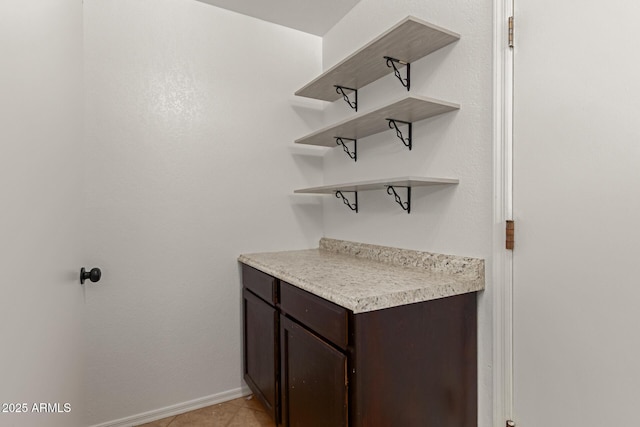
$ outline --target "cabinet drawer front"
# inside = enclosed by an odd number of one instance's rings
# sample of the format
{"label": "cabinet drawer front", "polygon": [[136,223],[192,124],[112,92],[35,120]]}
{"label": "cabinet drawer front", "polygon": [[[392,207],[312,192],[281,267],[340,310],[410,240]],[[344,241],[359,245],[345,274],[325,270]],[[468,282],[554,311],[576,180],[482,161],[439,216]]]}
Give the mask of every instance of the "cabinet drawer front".
{"label": "cabinet drawer front", "polygon": [[347,349],[348,339],[348,310],[335,304],[285,282],[281,282],[280,293],[280,307],[283,312],[294,318],[321,336],[343,349]]}
{"label": "cabinet drawer front", "polygon": [[266,301],[274,304],[277,302],[276,295],[276,279],[273,277],[248,265],[242,264],[242,279],[244,287],[248,289]]}

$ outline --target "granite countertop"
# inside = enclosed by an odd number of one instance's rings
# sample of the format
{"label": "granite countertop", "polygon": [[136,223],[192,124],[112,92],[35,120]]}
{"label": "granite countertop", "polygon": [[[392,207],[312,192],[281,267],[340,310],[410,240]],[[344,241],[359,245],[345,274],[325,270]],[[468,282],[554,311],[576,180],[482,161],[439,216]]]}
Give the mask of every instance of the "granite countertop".
{"label": "granite countertop", "polygon": [[478,291],[484,289],[484,259],[462,257],[322,238],[318,249],[246,254],[237,258],[241,262],[357,313],[365,312]]}

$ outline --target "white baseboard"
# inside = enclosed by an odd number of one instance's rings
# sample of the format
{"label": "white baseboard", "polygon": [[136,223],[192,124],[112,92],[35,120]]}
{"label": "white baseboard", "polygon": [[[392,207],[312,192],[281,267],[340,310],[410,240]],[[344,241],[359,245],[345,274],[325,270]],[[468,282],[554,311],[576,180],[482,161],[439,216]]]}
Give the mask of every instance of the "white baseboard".
{"label": "white baseboard", "polygon": [[94,425],[90,427],[129,427],[151,422],[157,420],[187,412],[230,400],[251,394],[251,390],[246,386],[235,389],[177,404],[116,420]]}

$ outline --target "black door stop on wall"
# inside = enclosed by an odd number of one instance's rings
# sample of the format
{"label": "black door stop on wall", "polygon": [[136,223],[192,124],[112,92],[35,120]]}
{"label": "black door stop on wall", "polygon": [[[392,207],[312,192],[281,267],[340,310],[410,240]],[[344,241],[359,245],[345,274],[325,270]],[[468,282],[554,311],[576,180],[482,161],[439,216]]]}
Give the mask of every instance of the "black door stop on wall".
{"label": "black door stop on wall", "polygon": [[84,267],[82,267],[80,273],[80,284],[84,284],[85,280],[89,279],[92,282],[98,282],[101,278],[101,270],[98,268],[93,268],[88,272],[86,271]]}

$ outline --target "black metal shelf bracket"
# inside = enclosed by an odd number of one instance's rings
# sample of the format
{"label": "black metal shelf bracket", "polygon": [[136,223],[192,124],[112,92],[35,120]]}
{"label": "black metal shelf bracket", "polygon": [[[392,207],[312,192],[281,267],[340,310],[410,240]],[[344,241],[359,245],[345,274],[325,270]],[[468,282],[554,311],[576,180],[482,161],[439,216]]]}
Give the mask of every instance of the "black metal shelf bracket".
{"label": "black metal shelf bracket", "polygon": [[[412,149],[412,123],[393,119],[385,119],[389,122],[388,124],[390,129],[395,129],[397,137],[401,140],[404,145],[410,150]],[[408,137],[405,139],[403,134],[398,127],[398,123],[403,124],[408,126]]]}
{"label": "black metal shelf bracket", "polygon": [[[335,88],[337,93],[342,95],[345,102],[353,109],[357,112],[358,110],[358,90],[356,89],[346,87],[337,85],[334,85]],[[353,102],[345,92],[345,90],[348,90],[353,91],[355,100]]]}
{"label": "black metal shelf bracket", "polygon": [[[339,137],[335,137],[337,146],[338,145],[342,146],[344,151],[349,157],[355,161],[357,161],[357,141],[358,140],[354,139]],[[354,146],[353,152],[351,152],[344,142],[344,140],[353,142]]]}
{"label": "black metal shelf bracket", "polygon": [[[408,92],[410,89],[410,63],[393,58],[388,56],[384,56],[386,63],[387,67],[393,68],[395,75],[403,86],[407,88]],[[407,78],[403,79],[399,70],[396,64],[405,65],[406,67],[406,77]]]}
{"label": "black metal shelf bracket", "polygon": [[401,206],[403,210],[407,211],[408,215],[410,213],[411,203],[411,187],[405,187],[407,190],[407,197],[406,202],[403,202],[401,197],[400,197],[396,191],[394,186],[387,186],[387,193],[394,196],[396,202]]}
{"label": "black metal shelf bracket", "polygon": [[355,201],[352,205],[347,198],[343,195],[342,191],[337,191],[335,192],[336,198],[342,198],[344,204],[348,207],[353,211],[358,212],[358,202],[357,191],[353,192]]}

